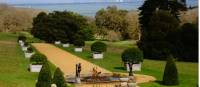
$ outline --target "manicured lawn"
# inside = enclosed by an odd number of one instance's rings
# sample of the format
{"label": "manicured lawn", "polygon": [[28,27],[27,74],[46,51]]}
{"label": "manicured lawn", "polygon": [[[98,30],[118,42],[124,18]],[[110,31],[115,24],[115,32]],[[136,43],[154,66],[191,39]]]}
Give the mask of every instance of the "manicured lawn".
{"label": "manicured lawn", "polygon": [[20,48],[16,42],[16,35],[12,34],[0,33],[0,87],[35,87],[35,82],[37,78],[37,73],[31,73],[27,71],[29,61],[26,59],[24,57],[23,53],[20,49]]}
{"label": "manicured lawn", "polygon": [[[90,45],[94,42],[92,41],[88,41],[90,42],[86,42],[86,45],[84,49],[84,52],[80,53],[76,53],[73,49],[74,47],[72,46],[68,48],[62,48],[61,46],[57,46],[67,51],[84,59],[100,66],[113,72],[126,72],[124,68],[123,69],[123,64],[121,61],[121,52],[125,49],[131,47],[137,47],[134,41],[130,41],[116,42],[106,42],[108,45],[108,49],[105,55],[104,59],[98,60],[96,60],[92,59],[90,49]],[[169,86],[170,87],[196,87],[198,82],[198,63],[197,63],[178,62],[177,61],[177,65],[179,73],[180,85],[178,86]],[[162,79],[164,68],[166,62],[165,61],[161,61],[151,60],[145,59],[143,63],[142,71],[140,72],[135,72],[138,73],[149,75],[151,75],[157,78],[158,80],[159,81],[149,83],[141,84],[139,85],[142,87],[169,87],[161,85],[160,82]]]}
{"label": "manicured lawn", "polygon": [[[32,73],[28,71],[29,60],[24,58],[24,56],[23,52],[22,52],[20,47],[17,43],[17,34],[7,33],[0,33],[0,87],[35,87],[35,83],[37,79],[38,73]],[[51,71],[53,71],[55,70],[55,66],[54,65],[50,63]]]}

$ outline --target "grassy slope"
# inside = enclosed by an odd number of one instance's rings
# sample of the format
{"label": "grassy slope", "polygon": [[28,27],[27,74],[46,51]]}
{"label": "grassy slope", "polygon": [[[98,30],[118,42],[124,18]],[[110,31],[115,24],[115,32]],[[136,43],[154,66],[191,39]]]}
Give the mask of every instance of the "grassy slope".
{"label": "grassy slope", "polygon": [[[72,46],[68,48],[62,48],[61,46],[57,46],[65,50],[82,58],[100,66],[111,71],[116,72],[125,72],[124,67],[123,69],[123,64],[121,61],[121,53],[123,50],[124,49],[129,47],[133,47],[133,45],[131,45],[135,42],[124,41],[122,42],[114,42],[116,43],[107,42],[108,46],[108,50],[105,54],[105,58],[101,60],[95,60],[91,58],[90,52],[90,48],[89,48],[92,42],[87,42],[83,53],[75,53],[73,50],[73,46]],[[177,65],[179,73],[180,81],[180,85],[178,86],[171,86],[174,87],[196,87],[198,79],[198,63],[191,63],[181,62],[177,62]],[[166,87],[158,83],[162,80],[162,78],[163,72],[165,64],[165,61],[161,61],[149,60],[145,59],[143,63],[142,72],[136,72],[138,73],[150,75],[154,76],[159,80],[156,82],[147,83],[143,84],[139,84],[142,86],[140,87]],[[135,44],[134,46],[136,47]]]}
{"label": "grassy slope", "polygon": [[[24,55],[22,51],[21,50],[20,46],[16,43],[17,37],[17,35],[16,34],[6,33],[0,33],[0,68],[0,87],[35,87],[35,83],[37,79],[38,73],[32,73],[28,71],[29,60],[24,58]],[[49,63],[52,73],[54,72],[56,67],[53,64]],[[28,37],[28,40],[31,42],[38,42],[39,40]]]}
{"label": "grassy slope", "polygon": [[16,35],[12,34],[0,33],[0,41],[8,42],[9,44],[0,43],[0,77],[0,87],[34,87],[36,78],[37,78],[37,74],[36,73],[32,73],[28,72],[27,68],[28,66],[28,60],[24,58],[23,53],[20,49],[16,42]]}

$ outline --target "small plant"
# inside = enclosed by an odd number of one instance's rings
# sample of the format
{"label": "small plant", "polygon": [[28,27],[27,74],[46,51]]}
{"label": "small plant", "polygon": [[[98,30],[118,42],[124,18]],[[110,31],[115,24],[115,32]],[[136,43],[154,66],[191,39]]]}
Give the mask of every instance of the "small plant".
{"label": "small plant", "polygon": [[107,49],[107,45],[105,43],[98,41],[94,43],[91,45],[91,51],[99,53],[105,52]]}
{"label": "small plant", "polygon": [[27,53],[32,53],[33,52],[33,48],[32,47],[28,47],[27,49]]}
{"label": "small plant", "polygon": [[76,38],[78,39],[74,40],[74,46],[78,47],[82,47],[85,46],[85,41],[81,39]]}
{"label": "small plant", "polygon": [[178,85],[179,83],[178,77],[178,73],[175,61],[175,59],[171,57],[170,56],[167,60],[167,62],[165,68],[163,79],[163,84],[166,85]]}
{"label": "small plant", "polygon": [[24,42],[25,42],[27,38],[25,36],[21,35],[19,36],[18,37],[18,41],[21,40]]}
{"label": "small plant", "polygon": [[45,55],[38,53],[34,54],[30,59],[30,61],[32,65],[43,65],[47,60]]}
{"label": "small plant", "polygon": [[51,75],[52,77],[51,73],[50,68],[47,62],[42,66],[42,67],[41,71],[40,71],[36,85],[36,87],[51,87],[51,81],[52,83],[51,78],[52,80]]}

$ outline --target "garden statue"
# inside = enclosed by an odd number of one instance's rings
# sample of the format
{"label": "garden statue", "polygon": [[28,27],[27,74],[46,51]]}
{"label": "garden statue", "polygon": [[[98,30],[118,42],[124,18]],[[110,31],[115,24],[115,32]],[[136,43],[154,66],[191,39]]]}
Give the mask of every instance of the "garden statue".
{"label": "garden statue", "polygon": [[97,79],[98,81],[98,78],[101,73],[101,72],[97,70],[97,66],[96,68],[94,67],[93,66],[92,75],[92,79],[96,81]]}
{"label": "garden statue", "polygon": [[79,64],[76,64],[76,81],[77,83],[81,83],[80,77],[81,67],[81,63],[77,63]]}

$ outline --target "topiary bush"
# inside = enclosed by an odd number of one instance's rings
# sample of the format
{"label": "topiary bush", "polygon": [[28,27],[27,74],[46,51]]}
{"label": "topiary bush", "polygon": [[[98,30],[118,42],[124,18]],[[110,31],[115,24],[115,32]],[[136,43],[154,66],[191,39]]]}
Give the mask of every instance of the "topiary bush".
{"label": "topiary bush", "polygon": [[82,47],[85,46],[85,41],[81,39],[76,38],[78,39],[74,40],[74,44],[73,42],[74,46],[78,47]]}
{"label": "topiary bush", "polygon": [[33,52],[33,48],[32,47],[28,47],[27,49],[27,53],[32,53]]}
{"label": "topiary bush", "polygon": [[143,61],[143,55],[142,51],[136,48],[130,48],[126,49],[122,54],[121,57],[123,62],[130,62],[135,64],[139,63]]}
{"label": "topiary bush", "polygon": [[19,36],[18,37],[18,41],[21,40],[24,42],[25,42],[27,38],[25,36],[21,35]]}
{"label": "topiary bush", "polygon": [[38,53],[37,53],[33,55],[30,59],[31,64],[36,65],[42,65],[47,62],[47,59],[45,55]]}
{"label": "topiary bush", "polygon": [[128,64],[130,69],[129,72],[129,76],[133,76],[132,69],[133,64],[138,64],[143,61],[143,55],[142,51],[138,50],[140,49],[134,48],[130,48],[126,49],[122,54],[121,57],[123,62]]}
{"label": "topiary bush", "polygon": [[171,57],[167,59],[167,62],[165,68],[163,79],[163,84],[166,85],[178,85],[179,83],[178,77],[178,73],[177,68],[175,63],[175,59],[174,59]]}
{"label": "topiary bush", "polygon": [[36,85],[36,87],[51,87],[51,78],[52,80],[51,75],[52,77],[51,73],[48,63],[46,62],[42,67],[41,71],[40,71]]}
{"label": "topiary bush", "polygon": [[54,85],[55,83],[57,87],[67,87],[65,79],[63,74],[61,70],[59,69],[61,68],[57,68],[54,74],[52,82]]}
{"label": "topiary bush", "polygon": [[25,47],[28,47],[29,45],[28,41],[27,43],[26,41],[24,44]]}
{"label": "topiary bush", "polygon": [[98,41],[94,43],[91,45],[91,51],[101,53],[101,52],[105,52],[107,49],[107,45],[105,43]]}

